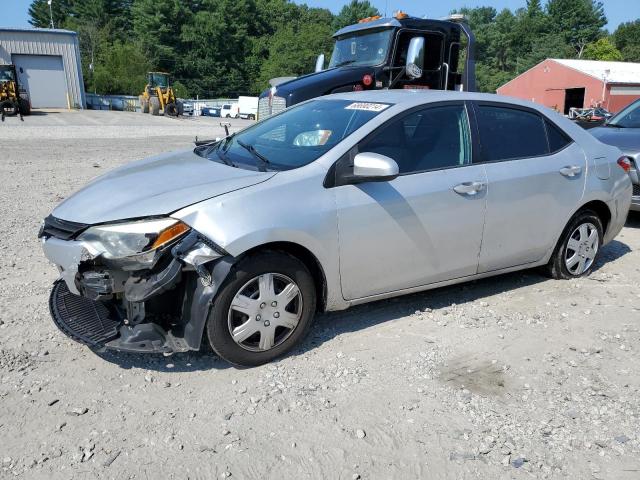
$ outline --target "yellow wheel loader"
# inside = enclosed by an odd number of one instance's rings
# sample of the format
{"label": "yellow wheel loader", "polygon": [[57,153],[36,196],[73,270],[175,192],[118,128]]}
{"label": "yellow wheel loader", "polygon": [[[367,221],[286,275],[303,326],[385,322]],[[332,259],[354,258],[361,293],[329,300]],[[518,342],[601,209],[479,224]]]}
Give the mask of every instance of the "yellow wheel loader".
{"label": "yellow wheel loader", "polygon": [[179,116],[183,114],[183,104],[177,100],[173,89],[170,84],[169,74],[160,72],[149,72],[147,78],[147,84],[144,89],[144,91],[139,97],[141,113],[149,113],[155,116],[159,115],[161,112],[165,115],[170,116]]}
{"label": "yellow wheel loader", "polygon": [[26,92],[20,88],[17,75],[16,70],[14,65],[0,65],[0,112],[1,120],[4,122],[6,116],[14,116],[19,114],[22,121],[24,115],[29,115],[31,111],[31,107]]}

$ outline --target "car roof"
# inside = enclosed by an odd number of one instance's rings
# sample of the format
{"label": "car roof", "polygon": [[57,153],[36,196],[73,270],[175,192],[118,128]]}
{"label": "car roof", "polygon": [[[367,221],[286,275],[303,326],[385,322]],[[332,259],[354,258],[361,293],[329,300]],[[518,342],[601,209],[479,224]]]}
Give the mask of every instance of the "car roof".
{"label": "car roof", "polygon": [[418,89],[414,90],[408,89],[394,89],[392,90],[375,90],[341,93],[324,96],[317,99],[327,99],[325,100],[337,99],[364,102],[376,102],[389,103],[406,107],[412,105],[444,101],[467,100],[501,102],[515,105],[519,105],[540,110],[544,108],[537,104],[527,101],[511,97],[494,94],[485,93]]}

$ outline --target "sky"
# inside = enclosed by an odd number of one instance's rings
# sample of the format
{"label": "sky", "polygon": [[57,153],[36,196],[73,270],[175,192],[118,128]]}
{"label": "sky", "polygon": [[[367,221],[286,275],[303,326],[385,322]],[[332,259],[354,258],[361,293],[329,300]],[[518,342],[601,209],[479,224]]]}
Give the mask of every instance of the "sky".
{"label": "sky", "polygon": [[[399,9],[415,16],[426,16],[430,18],[440,18],[446,16],[453,9],[465,6],[471,7],[480,6],[492,6],[499,10],[505,8],[513,10],[524,6],[527,0],[374,0],[370,0],[383,14],[386,10],[388,14]],[[607,17],[609,21],[608,30],[613,31],[621,23],[640,18],[640,0],[601,0],[604,4]],[[28,10],[31,0],[0,0],[2,7],[2,17],[0,17],[0,27],[29,27],[28,20]],[[311,6],[328,8],[336,13],[349,0],[294,0],[298,3],[306,3]]]}

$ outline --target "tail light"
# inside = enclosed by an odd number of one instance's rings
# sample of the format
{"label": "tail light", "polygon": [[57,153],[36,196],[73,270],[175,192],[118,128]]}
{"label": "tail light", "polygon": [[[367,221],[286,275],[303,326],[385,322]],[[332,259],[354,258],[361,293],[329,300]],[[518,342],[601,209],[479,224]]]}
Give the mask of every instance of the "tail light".
{"label": "tail light", "polygon": [[617,160],[618,165],[626,172],[628,173],[631,169],[632,165],[632,160],[627,157],[622,157]]}
{"label": "tail light", "polygon": [[362,83],[367,87],[371,86],[373,82],[373,78],[372,75],[368,74],[366,74],[363,76]]}

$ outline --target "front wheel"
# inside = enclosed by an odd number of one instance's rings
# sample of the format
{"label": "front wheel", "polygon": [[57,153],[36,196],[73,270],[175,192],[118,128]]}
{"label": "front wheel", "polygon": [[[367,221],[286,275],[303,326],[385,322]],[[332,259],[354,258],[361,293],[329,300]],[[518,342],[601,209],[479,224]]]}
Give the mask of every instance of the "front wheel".
{"label": "front wheel", "polygon": [[592,271],[603,240],[603,229],[602,222],[596,213],[589,210],[583,210],[575,215],[566,227],[546,268],[548,274],[552,277],[558,279],[567,279],[576,278],[588,275]]}
{"label": "front wheel", "polygon": [[216,298],[207,322],[207,335],[212,348],[218,355],[231,363],[241,366],[255,366],[267,363],[289,351],[304,338],[312,324],[316,306],[316,292],[313,278],[304,264],[295,257],[279,252],[266,252],[249,256],[240,262],[232,272]]}

